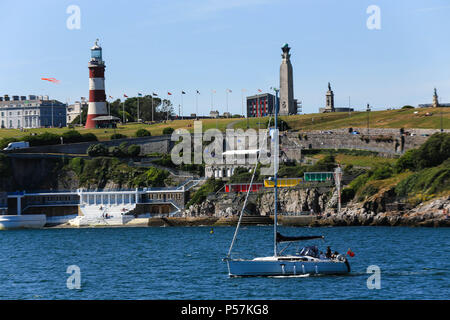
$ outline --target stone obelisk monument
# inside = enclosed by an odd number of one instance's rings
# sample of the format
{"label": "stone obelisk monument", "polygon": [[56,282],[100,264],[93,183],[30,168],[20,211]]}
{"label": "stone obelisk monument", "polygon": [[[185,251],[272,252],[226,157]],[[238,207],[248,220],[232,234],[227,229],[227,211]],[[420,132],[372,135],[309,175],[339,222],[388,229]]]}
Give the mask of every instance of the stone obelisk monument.
{"label": "stone obelisk monument", "polygon": [[435,88],[434,87],[434,91],[433,100],[432,107],[439,107],[439,102],[437,93],[437,89]]}
{"label": "stone obelisk monument", "polygon": [[291,48],[285,43],[282,48],[282,62],[280,68],[280,105],[279,114],[282,115],[296,114],[296,107],[294,99],[293,84],[293,70],[292,65],[290,61],[290,54],[289,52]]}

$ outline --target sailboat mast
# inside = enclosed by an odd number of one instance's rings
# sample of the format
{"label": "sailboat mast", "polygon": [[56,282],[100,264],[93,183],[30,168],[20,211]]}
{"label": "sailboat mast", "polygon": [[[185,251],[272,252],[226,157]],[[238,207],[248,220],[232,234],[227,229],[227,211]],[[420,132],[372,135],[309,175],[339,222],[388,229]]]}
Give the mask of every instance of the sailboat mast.
{"label": "sailboat mast", "polygon": [[273,138],[273,140],[276,144],[274,150],[275,150],[274,155],[274,254],[275,258],[278,255],[277,250],[277,183],[278,157],[278,135],[277,126],[278,108],[279,102],[278,95],[278,91],[279,90],[275,89],[276,94],[275,115],[275,128]]}

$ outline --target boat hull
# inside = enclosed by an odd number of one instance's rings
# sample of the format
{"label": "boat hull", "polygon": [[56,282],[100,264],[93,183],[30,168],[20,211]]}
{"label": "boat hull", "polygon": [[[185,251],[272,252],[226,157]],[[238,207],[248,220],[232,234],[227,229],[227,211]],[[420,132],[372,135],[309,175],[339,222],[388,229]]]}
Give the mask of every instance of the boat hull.
{"label": "boat hull", "polygon": [[331,275],[350,273],[350,266],[348,261],[269,261],[247,260],[227,260],[229,276],[234,277],[259,276],[292,276],[306,274],[326,274]]}
{"label": "boat hull", "polygon": [[42,214],[38,214],[34,215],[0,215],[0,230],[19,229],[24,228],[26,229],[31,228],[29,229],[43,228],[46,222],[46,215]]}

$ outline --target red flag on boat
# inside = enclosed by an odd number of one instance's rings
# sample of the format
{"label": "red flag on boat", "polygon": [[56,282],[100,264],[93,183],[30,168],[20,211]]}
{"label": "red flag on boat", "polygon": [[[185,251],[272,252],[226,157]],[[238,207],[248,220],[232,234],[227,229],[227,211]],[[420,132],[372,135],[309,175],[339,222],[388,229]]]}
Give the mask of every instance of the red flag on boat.
{"label": "red flag on boat", "polygon": [[347,254],[348,255],[351,257],[354,257],[355,255],[355,253],[350,250],[352,249],[348,249]]}

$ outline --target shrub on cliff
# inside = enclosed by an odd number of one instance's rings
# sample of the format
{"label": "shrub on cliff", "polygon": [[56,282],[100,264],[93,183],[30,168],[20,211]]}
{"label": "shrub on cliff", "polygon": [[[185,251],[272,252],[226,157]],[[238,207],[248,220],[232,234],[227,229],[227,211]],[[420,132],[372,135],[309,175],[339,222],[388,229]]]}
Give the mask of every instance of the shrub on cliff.
{"label": "shrub on cliff", "polygon": [[122,139],[127,138],[127,136],[119,133],[116,133],[112,135],[111,134],[110,139],[113,140],[118,139]]}
{"label": "shrub on cliff", "polygon": [[147,181],[147,185],[151,186],[156,187],[164,186],[164,181],[169,175],[168,171],[160,169],[153,167],[149,168],[145,173]]}
{"label": "shrub on cliff", "polygon": [[85,142],[98,141],[98,139],[96,135],[92,133],[84,133],[86,134],[82,134],[82,142]]}
{"label": "shrub on cliff", "polygon": [[108,156],[108,149],[102,144],[93,144],[89,146],[87,150],[87,154],[92,157],[104,156]]}
{"label": "shrub on cliff", "polygon": [[410,170],[412,171],[416,170],[417,166],[417,162],[419,155],[419,150],[417,149],[412,149],[407,151],[396,161],[395,165],[395,169],[398,173],[402,172],[406,170]]}
{"label": "shrub on cliff", "polygon": [[395,167],[397,172],[401,172],[408,169],[414,171],[439,165],[449,158],[450,158],[450,133],[436,133],[429,138],[420,148],[407,151],[403,156],[398,159]]}
{"label": "shrub on cliff", "polygon": [[436,133],[431,136],[418,150],[419,150],[417,162],[417,168],[420,169],[427,168],[439,165],[450,157],[450,133]]}
{"label": "shrub on cliff", "polygon": [[307,169],[308,172],[321,172],[323,171],[328,172],[332,171],[336,168],[336,164],[334,155],[328,154],[330,155],[327,155],[322,159],[318,161]]}
{"label": "shrub on cliff", "polygon": [[450,190],[450,158],[437,167],[427,168],[418,172],[414,173],[398,183],[394,190],[398,196],[405,196],[414,195],[418,193],[427,194],[425,195],[437,194],[441,192]]}
{"label": "shrub on cliff", "polygon": [[174,132],[174,128],[170,127],[167,127],[163,129],[162,134],[166,135],[170,135]]}
{"label": "shrub on cliff", "polygon": [[82,158],[77,157],[72,159],[71,159],[69,163],[69,168],[75,172],[78,176],[82,174],[83,169],[84,165],[84,159]]}
{"label": "shrub on cliff", "polygon": [[192,197],[187,204],[186,207],[187,208],[192,205],[197,204],[204,202],[209,194],[214,193],[218,191],[223,187],[224,183],[222,180],[215,180],[214,178],[210,178],[204,183]]}
{"label": "shrub on cliff", "polygon": [[140,137],[151,136],[151,132],[145,129],[142,128],[140,129],[135,132],[135,135],[136,137]]}
{"label": "shrub on cliff", "polygon": [[48,132],[44,132],[44,133],[32,136],[27,136],[23,137],[23,141],[28,141],[30,144],[30,146],[38,146],[51,145],[60,144],[61,142],[60,137],[59,135]]}
{"label": "shrub on cliff", "polygon": [[81,133],[75,130],[69,130],[71,131],[67,131],[62,134],[63,142],[66,143],[76,143],[83,142],[98,141],[97,137],[92,133],[81,134]]}
{"label": "shrub on cliff", "polygon": [[386,163],[376,166],[375,169],[371,172],[370,176],[370,180],[381,180],[389,178],[394,174],[394,170],[392,166]]}
{"label": "shrub on cliff", "polygon": [[142,148],[138,145],[134,145],[134,144],[129,146],[127,152],[129,157],[135,157],[139,156],[141,149]]}

